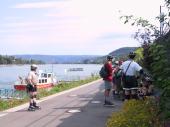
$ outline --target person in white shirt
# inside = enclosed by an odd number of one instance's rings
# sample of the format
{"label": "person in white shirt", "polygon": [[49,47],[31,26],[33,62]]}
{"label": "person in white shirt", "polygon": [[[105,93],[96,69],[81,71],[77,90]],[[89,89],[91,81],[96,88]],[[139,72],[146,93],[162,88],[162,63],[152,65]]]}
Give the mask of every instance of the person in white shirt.
{"label": "person in white shirt", "polygon": [[137,99],[137,91],[138,87],[137,78],[137,72],[140,72],[138,73],[143,74],[143,70],[141,66],[137,63],[134,60],[134,59],[136,55],[134,52],[130,52],[129,55],[129,59],[127,61],[123,62],[121,66],[120,67],[121,70],[122,68],[123,74],[122,78],[123,82],[123,89],[125,93],[125,100],[129,100],[130,98],[133,99]]}
{"label": "person in white shirt", "polygon": [[32,67],[30,68],[31,70],[28,75],[27,78],[27,92],[29,93],[30,99],[30,104],[28,110],[30,111],[34,111],[36,109],[40,109],[40,107],[36,105],[36,100],[37,90],[38,76],[36,71],[37,69],[37,65],[34,64],[30,66]]}

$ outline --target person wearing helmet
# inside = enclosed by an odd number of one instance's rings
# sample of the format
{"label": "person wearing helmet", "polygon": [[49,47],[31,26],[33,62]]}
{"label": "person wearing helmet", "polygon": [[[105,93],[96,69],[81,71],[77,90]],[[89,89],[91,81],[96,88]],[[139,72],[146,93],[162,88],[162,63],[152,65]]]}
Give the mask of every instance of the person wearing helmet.
{"label": "person wearing helmet", "polygon": [[115,61],[113,67],[112,66],[113,70],[113,78],[112,83],[113,81],[113,90],[112,88],[113,96],[114,98],[115,93],[117,93],[117,89],[116,85],[115,81],[116,83],[115,79],[116,81],[115,77],[115,73],[118,67],[118,61]]}
{"label": "person wearing helmet", "polygon": [[134,59],[136,55],[134,52],[130,52],[129,55],[129,59],[127,61],[123,62],[121,66],[120,65],[120,69],[122,69],[123,74],[122,78],[123,82],[123,88],[125,96],[125,100],[133,99],[137,99],[137,92],[138,86],[137,81],[137,77],[136,75],[138,71],[141,74],[143,74],[143,70],[141,66],[137,63],[134,60]]}
{"label": "person wearing helmet", "polygon": [[113,84],[112,82],[113,78],[112,74],[113,76],[112,61],[113,57],[110,55],[108,55],[106,59],[106,61],[104,65],[105,68],[107,72],[107,76],[104,78],[103,78],[105,86],[105,91],[104,95],[105,97],[104,106],[113,106],[113,104],[110,100],[110,92],[112,88]]}
{"label": "person wearing helmet", "polygon": [[38,76],[36,71],[37,69],[37,65],[33,64],[32,64],[30,68],[30,71],[27,77],[27,92],[29,93],[30,99],[30,104],[28,110],[31,111],[35,111],[35,109],[40,109],[40,107],[36,105],[36,100],[37,90]]}
{"label": "person wearing helmet", "polygon": [[119,61],[115,61],[115,65],[119,65]]}
{"label": "person wearing helmet", "polygon": [[116,100],[117,99],[120,97],[121,89],[122,89],[121,86],[121,80],[122,72],[120,68],[121,64],[119,61],[115,61],[115,66],[116,64],[114,71],[113,70],[114,75],[113,73],[114,77],[114,85],[113,96]]}

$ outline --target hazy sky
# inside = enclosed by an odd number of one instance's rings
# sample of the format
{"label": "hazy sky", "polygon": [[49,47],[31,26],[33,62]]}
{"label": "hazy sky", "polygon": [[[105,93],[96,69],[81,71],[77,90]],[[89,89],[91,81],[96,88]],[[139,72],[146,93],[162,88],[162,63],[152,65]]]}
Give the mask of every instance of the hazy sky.
{"label": "hazy sky", "polygon": [[122,15],[118,12],[120,11],[124,14],[132,14],[137,16],[141,16],[148,19],[153,20],[159,15],[159,7],[163,2],[163,0],[1,0],[0,3],[0,54],[6,55],[19,54],[40,54],[63,55],[103,55],[107,54],[112,51],[121,47],[139,46],[139,43],[131,37],[135,30],[134,28],[128,25],[124,25],[119,18]]}

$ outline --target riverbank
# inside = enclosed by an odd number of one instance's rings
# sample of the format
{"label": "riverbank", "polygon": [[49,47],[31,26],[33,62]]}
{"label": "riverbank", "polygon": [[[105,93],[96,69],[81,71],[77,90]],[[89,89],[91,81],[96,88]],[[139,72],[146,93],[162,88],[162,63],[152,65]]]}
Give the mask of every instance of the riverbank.
{"label": "riverbank", "polygon": [[[50,90],[49,91],[45,90],[40,90],[39,92],[38,99],[40,99],[44,97],[48,97],[47,96],[55,94],[63,91],[77,87],[88,83],[94,81],[98,79],[100,79],[100,77],[98,76],[92,76],[88,78],[83,80],[75,81],[69,83],[65,83],[63,82],[60,84],[54,87]],[[22,104],[27,103],[29,99],[27,95],[25,98],[19,100],[15,99],[4,100],[0,99],[0,111],[1,111],[11,108],[15,107]]]}

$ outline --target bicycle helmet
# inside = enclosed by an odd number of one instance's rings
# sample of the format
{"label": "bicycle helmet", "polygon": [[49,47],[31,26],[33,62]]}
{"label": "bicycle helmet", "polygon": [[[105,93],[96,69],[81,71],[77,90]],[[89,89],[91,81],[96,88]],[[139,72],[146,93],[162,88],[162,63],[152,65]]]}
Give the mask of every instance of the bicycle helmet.
{"label": "bicycle helmet", "polygon": [[112,60],[113,58],[113,56],[109,55],[107,56],[107,60]]}
{"label": "bicycle helmet", "polygon": [[36,64],[32,64],[31,66],[31,70],[36,70],[38,68]]}
{"label": "bicycle helmet", "polygon": [[135,59],[136,53],[134,52],[130,52],[129,54],[129,58],[133,59],[134,57]]}

